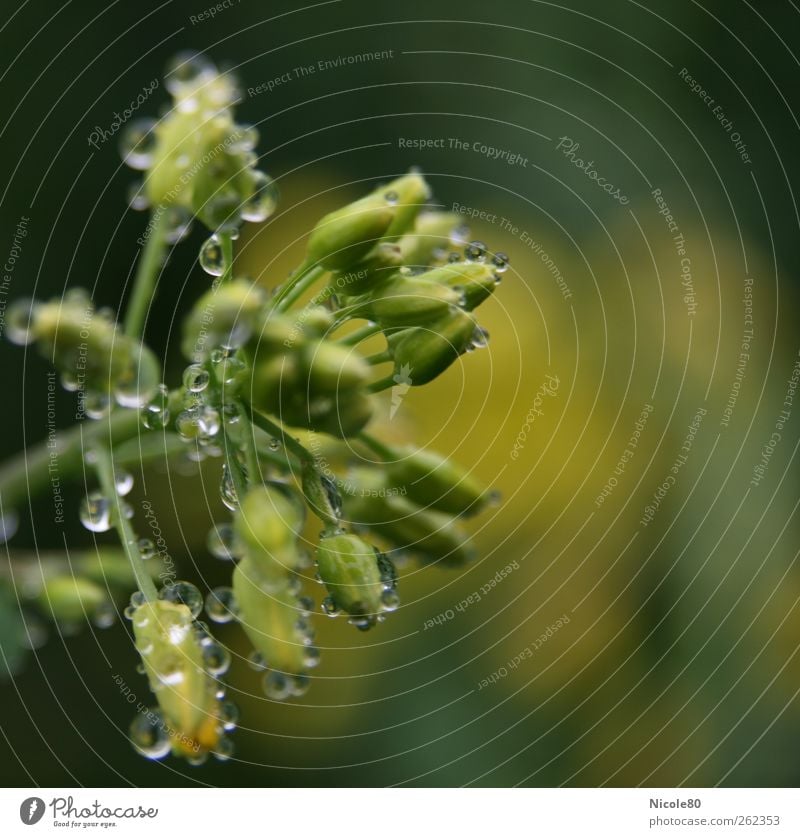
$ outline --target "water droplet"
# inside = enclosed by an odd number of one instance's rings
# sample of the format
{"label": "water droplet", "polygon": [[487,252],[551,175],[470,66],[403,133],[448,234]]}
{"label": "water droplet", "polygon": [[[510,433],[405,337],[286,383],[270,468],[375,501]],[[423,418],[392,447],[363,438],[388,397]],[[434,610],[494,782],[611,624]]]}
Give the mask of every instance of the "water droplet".
{"label": "water droplet", "polygon": [[18,528],[19,518],[16,512],[12,510],[7,510],[0,518],[0,544],[7,543],[16,533]]}
{"label": "water droplet", "polygon": [[470,342],[471,348],[476,349],[486,348],[489,344],[489,332],[478,325],[473,332]]}
{"label": "water droplet", "polygon": [[99,604],[95,609],[93,616],[93,621],[96,627],[102,629],[106,629],[112,626],[116,621],[117,611],[115,605],[110,600]]}
{"label": "water droplet", "polygon": [[465,257],[467,261],[474,262],[482,262],[485,260],[488,248],[483,242],[475,240],[469,243],[465,249]]}
{"label": "water droplet", "polygon": [[235,748],[231,739],[227,737],[221,736],[212,751],[213,756],[218,760],[223,762],[229,760],[233,755]]}
{"label": "water droplet", "polygon": [[168,91],[174,95],[184,94],[190,89],[195,87],[204,81],[213,79],[216,74],[216,69],[213,63],[206,57],[200,53],[189,51],[182,51],[169,61],[165,70],[164,84]]}
{"label": "water droplet", "polygon": [[224,273],[225,265],[225,260],[220,240],[218,234],[213,234],[204,243],[201,247],[199,255],[199,262],[204,271],[213,276],[220,276]]}
{"label": "water droplet", "polygon": [[192,393],[199,393],[206,389],[209,383],[210,377],[208,371],[199,364],[193,364],[185,368],[183,375],[183,383],[187,390]]}
{"label": "water droplet", "polygon": [[209,530],[206,542],[207,548],[214,557],[220,560],[228,561],[232,561],[239,557],[240,546],[237,539],[233,526],[228,523],[220,523]]}
{"label": "water droplet", "polygon": [[131,121],[124,127],[120,136],[119,149],[124,162],[133,169],[140,170],[146,170],[152,165],[154,153],[158,143],[155,131],[156,121],[150,118],[139,118]]}
{"label": "water droplet", "polygon": [[230,587],[217,587],[209,593],[206,598],[205,607],[209,618],[215,622],[222,624],[227,623],[235,619],[236,615],[236,604],[233,592]]}
{"label": "water droplet", "polygon": [[277,701],[282,701],[288,698],[292,693],[292,684],[288,676],[282,672],[274,671],[269,671],[264,676],[262,680],[263,689],[267,697]]}
{"label": "water droplet", "polygon": [[271,438],[268,444],[269,450],[275,452],[281,449],[282,441],[276,438]]}
{"label": "water droplet", "polygon": [[359,631],[367,631],[375,624],[376,620],[374,616],[371,617],[366,615],[361,615],[357,616],[354,616],[348,619],[348,623],[354,625]]}
{"label": "water droplet", "polygon": [[310,645],[304,649],[303,655],[304,663],[307,668],[314,668],[320,663],[320,651],[316,646]]}
{"label": "water droplet", "polygon": [[5,318],[6,328],[6,334],[10,342],[22,346],[31,343],[35,337],[33,328],[35,321],[38,304],[27,298],[15,300],[7,309]]}
{"label": "water droplet", "polygon": [[240,208],[241,218],[246,221],[258,223],[265,221],[274,213],[279,201],[279,193],[275,182],[266,174],[260,171],[253,171],[253,191],[249,198],[243,202]]}
{"label": "water droplet", "polygon": [[500,274],[504,273],[508,268],[510,260],[508,255],[502,252],[497,252],[492,259],[492,263],[495,273]]}
{"label": "water droplet", "polygon": [[225,701],[220,703],[218,713],[220,721],[223,725],[223,729],[228,732],[234,730],[239,720],[239,711],[237,706],[231,701]]}
{"label": "water droplet", "polygon": [[235,511],[238,507],[239,501],[234,482],[229,467],[228,469],[227,463],[223,465],[220,487],[220,494],[223,504],[231,511]]}
{"label": "water droplet", "polygon": [[324,613],[332,617],[337,616],[339,609],[332,597],[328,596],[322,602],[321,607]]}
{"label": "water droplet", "polygon": [[137,547],[143,560],[148,560],[152,558],[156,555],[156,547],[153,541],[147,538],[143,538],[138,541]]}
{"label": "water droplet", "polygon": [[447,259],[448,263],[453,264],[459,263],[462,261],[462,257],[459,253],[453,252],[448,255]]}
{"label": "water droplet", "polygon": [[160,384],[157,389],[155,395],[146,403],[142,409],[142,423],[148,429],[154,430],[163,429],[169,421],[170,415],[168,404],[169,393],[167,388],[164,384]]}
{"label": "water droplet", "polygon": [[132,722],[130,728],[130,735],[132,743],[136,750],[145,757],[152,759],[162,759],[169,753],[171,748],[169,736],[159,709],[152,708],[137,715]]}
{"label": "water droplet", "polygon": [[241,198],[235,190],[224,192],[220,191],[207,201],[200,212],[200,216],[209,227],[223,233],[229,232],[236,229],[240,222],[240,212]]}
{"label": "water droplet", "polygon": [[111,398],[107,393],[99,391],[86,391],[84,394],[83,403],[84,411],[87,417],[94,420],[98,420],[103,418],[108,415],[111,407]]}
{"label": "water droplet", "polygon": [[192,227],[193,216],[191,212],[184,207],[176,205],[171,205],[166,209],[164,222],[165,226],[165,232],[164,236],[167,244],[177,244],[189,235]]}
{"label": "water droplet", "polygon": [[205,764],[208,759],[208,753],[204,751],[199,752],[186,757],[187,763],[193,766],[201,766]]}
{"label": "water droplet", "polygon": [[251,669],[255,671],[264,671],[267,667],[267,663],[263,656],[260,652],[253,650],[248,657],[248,664]]}
{"label": "water droplet", "polygon": [[306,694],[311,684],[311,678],[306,674],[300,673],[302,674],[296,674],[289,677],[289,687],[292,696],[300,697]]}
{"label": "water droplet", "polygon": [[115,472],[115,484],[116,490],[119,496],[126,496],[132,490],[134,483],[134,478],[128,471],[118,468]]}
{"label": "water droplet", "polygon": [[384,611],[390,612],[395,610],[399,607],[400,601],[399,595],[397,593],[393,588],[388,588],[383,591],[381,595],[381,602]]}
{"label": "water droplet", "polygon": [[83,526],[90,531],[100,533],[109,531],[112,525],[111,520],[112,505],[110,501],[99,492],[92,492],[82,499],[79,511],[80,520]]}
{"label": "water droplet", "polygon": [[141,211],[149,208],[150,202],[144,190],[144,183],[140,181],[130,184],[127,194],[128,202],[128,206],[135,211]]}
{"label": "water droplet", "polygon": [[203,598],[197,587],[192,584],[187,582],[179,581],[160,590],[158,596],[162,600],[178,604],[182,604],[189,608],[193,618],[197,617],[201,611],[203,606]]}
{"label": "water droplet", "polygon": [[219,643],[214,642],[203,645],[203,660],[205,668],[212,676],[217,677],[226,673],[230,665],[231,660],[230,655],[226,648]]}
{"label": "water droplet", "polygon": [[388,204],[393,206],[398,204],[399,197],[396,191],[389,191],[384,194],[384,198]]}
{"label": "water droplet", "polygon": [[228,143],[227,150],[236,153],[253,151],[257,145],[259,140],[259,131],[254,125],[237,124],[232,135],[232,141]]}

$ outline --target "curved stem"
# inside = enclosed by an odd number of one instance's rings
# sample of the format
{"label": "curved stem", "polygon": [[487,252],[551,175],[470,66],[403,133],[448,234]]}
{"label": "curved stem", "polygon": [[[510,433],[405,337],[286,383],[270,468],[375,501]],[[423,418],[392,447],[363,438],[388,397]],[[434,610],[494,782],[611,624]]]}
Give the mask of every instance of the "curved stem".
{"label": "curved stem", "polygon": [[281,439],[286,449],[296,455],[301,461],[316,465],[316,460],[313,454],[309,451],[298,441],[287,432],[284,427],[268,418],[261,413],[256,411],[249,405],[243,403],[243,406],[253,423],[274,437]]}
{"label": "curved stem", "polygon": [[220,283],[224,283],[232,279],[233,255],[233,239],[230,233],[218,233],[223,259],[224,266],[223,273],[220,278]]}
{"label": "curved stem", "polygon": [[337,342],[345,346],[354,346],[366,339],[380,332],[381,328],[378,324],[363,326],[345,337],[338,340]]}
{"label": "curved stem", "polygon": [[234,401],[239,416],[239,420],[242,424],[242,432],[244,440],[244,451],[251,484],[257,479],[260,484],[261,480],[261,474],[257,449],[256,448],[253,430],[250,420],[249,414],[244,404],[239,398]]}
{"label": "curved stem", "polygon": [[367,386],[367,391],[371,393],[379,393],[391,387],[395,384],[394,377],[391,375],[373,382]]}
{"label": "curved stem", "polygon": [[358,435],[359,440],[363,443],[381,458],[386,461],[395,461],[399,458],[396,452],[392,450],[389,446],[385,444],[370,434],[362,431]]}
{"label": "curved stem", "polygon": [[327,272],[324,267],[303,265],[295,273],[279,290],[273,300],[273,305],[277,311],[284,311],[291,307],[315,282]]}
{"label": "curved stem", "polygon": [[134,280],[130,299],[127,306],[124,323],[124,333],[139,340],[143,335],[145,321],[156,290],[156,280],[161,267],[165,249],[166,213],[157,209],[151,215],[148,228],[149,234],[140,255]]}
{"label": "curved stem", "polygon": [[148,602],[156,601],[158,594],[138,547],[138,540],[129,521],[123,512],[121,500],[117,491],[113,462],[106,446],[98,442],[92,448],[95,460],[93,464],[104,496],[109,499],[113,498],[114,506],[112,513],[114,524],[136,580],[137,586]]}

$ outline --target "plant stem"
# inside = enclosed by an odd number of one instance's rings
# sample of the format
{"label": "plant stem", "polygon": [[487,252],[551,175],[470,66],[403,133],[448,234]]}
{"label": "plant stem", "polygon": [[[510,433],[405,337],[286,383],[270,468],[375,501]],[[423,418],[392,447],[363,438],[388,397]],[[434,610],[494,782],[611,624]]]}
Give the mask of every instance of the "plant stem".
{"label": "plant stem", "polygon": [[385,461],[397,461],[398,457],[397,453],[388,446],[370,434],[362,431],[357,436],[364,444]]}
{"label": "plant stem", "polygon": [[251,424],[249,414],[244,404],[241,400],[237,399],[234,402],[239,415],[239,419],[242,424],[242,432],[244,440],[244,445],[245,459],[250,477],[251,485],[255,479],[261,483],[261,474],[257,449],[256,450],[253,428]]}
{"label": "plant stem", "polygon": [[392,355],[391,351],[387,349],[382,352],[369,356],[365,359],[368,364],[373,365],[381,364],[392,360]]}
{"label": "plant stem", "polygon": [[127,307],[124,324],[124,333],[129,336],[140,339],[144,331],[144,325],[148,311],[155,294],[157,277],[161,267],[165,248],[166,212],[156,210],[151,215],[149,227],[150,233],[140,254],[131,294]]}
{"label": "plant stem", "polygon": [[379,393],[391,387],[395,384],[394,377],[390,375],[382,379],[380,379],[369,384],[366,388],[370,393]]}
{"label": "plant stem", "polygon": [[354,346],[366,339],[380,332],[381,328],[378,324],[363,326],[345,337],[338,340],[337,342],[346,346]]}
{"label": "plant stem", "polygon": [[316,465],[316,460],[312,453],[305,448],[299,441],[286,432],[285,428],[269,419],[261,413],[254,410],[249,405],[243,404],[244,409],[246,410],[251,422],[276,438],[280,438],[287,450],[295,454],[301,461],[310,463]]}
{"label": "plant stem", "polygon": [[230,233],[223,233],[218,233],[224,263],[223,273],[220,278],[220,283],[222,284],[231,280],[232,276],[233,258],[233,239]]}
{"label": "plant stem", "polygon": [[284,311],[291,307],[317,280],[327,272],[323,267],[302,265],[295,273],[279,290],[272,302],[275,309],[279,311]]}
{"label": "plant stem", "polygon": [[95,460],[93,464],[104,496],[109,499],[113,498],[115,506],[112,511],[112,515],[117,532],[136,579],[137,586],[147,601],[152,602],[156,600],[158,595],[155,585],[151,579],[138,547],[138,540],[129,521],[123,513],[121,500],[116,489],[114,466],[107,447],[100,443],[96,443],[92,449]]}

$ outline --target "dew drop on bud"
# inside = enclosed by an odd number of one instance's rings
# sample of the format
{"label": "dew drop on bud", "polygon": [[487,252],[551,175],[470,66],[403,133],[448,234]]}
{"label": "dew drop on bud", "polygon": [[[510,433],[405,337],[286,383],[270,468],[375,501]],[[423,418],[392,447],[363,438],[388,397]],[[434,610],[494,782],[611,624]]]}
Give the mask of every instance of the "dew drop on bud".
{"label": "dew drop on bud", "polygon": [[314,668],[319,664],[320,658],[320,650],[315,646],[309,646],[305,648],[303,653],[304,663],[307,668]]}
{"label": "dew drop on bud", "polygon": [[211,528],[208,533],[206,544],[209,551],[216,559],[227,561],[232,561],[238,557],[238,548],[236,538],[235,531],[232,525],[228,523],[221,523]]}
{"label": "dew drop on bud", "polygon": [[224,273],[225,265],[225,261],[222,246],[218,235],[214,234],[205,241],[200,250],[199,257],[199,261],[200,265],[205,272],[213,276],[220,276]]}
{"label": "dew drop on bud", "polygon": [[227,464],[223,464],[222,477],[220,485],[220,496],[224,505],[231,511],[235,511],[238,507],[239,503],[238,497],[232,476]]}
{"label": "dew drop on bud", "polygon": [[177,205],[171,205],[166,209],[164,222],[165,226],[165,232],[164,236],[167,244],[176,244],[186,238],[191,230],[193,217],[192,213],[184,207]]}
{"label": "dew drop on bud", "polygon": [[86,391],[84,395],[83,402],[84,411],[87,417],[94,420],[98,420],[107,416],[111,408],[111,398],[107,393],[99,391]]}
{"label": "dew drop on bud", "polygon": [[20,346],[29,344],[35,337],[32,327],[35,319],[37,305],[32,299],[18,299],[7,308],[5,320],[6,326],[6,334],[10,342]]}
{"label": "dew drop on bud", "polygon": [[229,653],[226,648],[219,643],[211,641],[203,646],[203,663],[206,670],[210,674],[215,677],[225,674],[230,666],[231,659]]}
{"label": "dew drop on bud", "polygon": [[153,430],[163,429],[168,423],[170,416],[168,405],[168,389],[164,384],[160,384],[157,389],[155,395],[146,403],[142,409],[142,422],[145,428]]}
{"label": "dew drop on bud", "polygon": [[141,755],[151,759],[162,759],[169,753],[171,748],[170,739],[165,725],[158,709],[152,708],[146,712],[138,714],[131,723],[130,735],[133,746]]}
{"label": "dew drop on bud", "polygon": [[144,184],[141,182],[134,182],[128,187],[127,198],[129,207],[136,211],[142,211],[149,208],[150,202],[144,190]]}
{"label": "dew drop on bud", "polygon": [[139,118],[131,121],[124,127],[120,137],[120,152],[124,162],[133,169],[140,170],[146,170],[152,165],[154,152],[157,145],[157,139],[154,129],[156,124],[155,120],[148,118]]}
{"label": "dew drop on bud", "polygon": [[99,492],[92,492],[82,499],[79,511],[80,520],[83,526],[90,531],[100,533],[109,531],[111,527],[111,502]]}
{"label": "dew drop on bud", "polygon": [[292,693],[292,684],[288,676],[282,672],[274,671],[269,671],[264,676],[262,680],[263,689],[267,697],[273,700],[282,701],[288,698]]}
{"label": "dew drop on bud", "polygon": [[172,95],[185,93],[187,89],[195,86],[205,79],[211,79],[216,74],[214,64],[202,54],[190,51],[182,51],[169,61],[165,69],[164,85]]}
{"label": "dew drop on bud", "polygon": [[328,596],[322,602],[321,607],[324,613],[332,617],[338,615],[339,609],[332,597]]}
{"label": "dew drop on bud", "polygon": [[398,204],[399,197],[396,191],[390,191],[384,194],[384,198],[388,204],[393,206]]}
{"label": "dew drop on bud", "polygon": [[224,701],[219,706],[219,710],[218,715],[225,731],[230,731],[234,729],[239,719],[239,711],[237,706],[231,701]]}
{"label": "dew drop on bud", "polygon": [[217,623],[222,624],[230,622],[236,617],[236,605],[233,590],[229,587],[217,587],[208,594],[205,604],[206,612],[211,620]]}
{"label": "dew drop on bud", "polygon": [[465,249],[465,258],[471,262],[482,262],[485,260],[488,248],[483,242],[475,240],[469,243]]}
{"label": "dew drop on bud", "polygon": [[505,272],[508,268],[510,262],[508,255],[502,252],[497,252],[492,259],[492,263],[495,273],[500,274]]}
{"label": "dew drop on bud", "polygon": [[203,598],[198,588],[190,583],[181,581],[162,588],[158,595],[159,599],[177,604],[183,604],[190,610],[192,617],[196,618],[202,610],[203,604]]}
{"label": "dew drop on bud", "polygon": [[488,347],[489,343],[489,332],[479,326],[477,326],[474,331],[471,338],[470,343],[471,348],[476,349],[480,349]]}
{"label": "dew drop on bud", "polygon": [[399,606],[400,602],[399,594],[392,588],[388,588],[383,591],[381,595],[381,601],[383,610],[389,612],[396,610]]}
{"label": "dew drop on bud", "polygon": [[183,383],[186,389],[192,393],[199,393],[206,389],[209,383],[210,377],[208,371],[204,369],[202,365],[198,364],[193,364],[185,368],[183,375]]}
{"label": "dew drop on bud", "polygon": [[156,553],[156,547],[153,541],[147,538],[143,538],[138,541],[137,546],[142,559],[148,560],[154,557]]}
{"label": "dew drop on bud", "polygon": [[213,756],[218,760],[223,762],[228,760],[233,756],[234,750],[234,745],[230,738],[221,736],[212,751]]}
{"label": "dew drop on bud", "polygon": [[116,469],[114,477],[116,491],[119,496],[126,496],[132,490],[134,483],[134,478],[128,471],[121,469]]}
{"label": "dew drop on bud", "polygon": [[241,204],[240,211],[241,218],[246,221],[259,223],[268,219],[274,212],[278,204],[279,196],[277,187],[273,180],[265,173],[257,170],[253,172],[253,191],[250,197]]}

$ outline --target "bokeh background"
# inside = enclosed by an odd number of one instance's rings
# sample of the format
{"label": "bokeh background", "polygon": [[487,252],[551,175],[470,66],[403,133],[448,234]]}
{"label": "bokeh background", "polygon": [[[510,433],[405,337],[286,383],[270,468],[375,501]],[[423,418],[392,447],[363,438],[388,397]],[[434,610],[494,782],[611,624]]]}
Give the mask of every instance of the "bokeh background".
{"label": "bokeh background", "polygon": [[[416,164],[430,177],[439,206],[463,205],[497,217],[472,223],[474,235],[512,257],[504,283],[479,313],[492,338],[488,349],[467,356],[435,384],[410,391],[392,421],[385,402],[378,431],[387,439],[414,438],[456,458],[501,492],[502,503],[471,523],[481,557],[464,571],[404,568],[399,612],[365,636],[340,621],[314,616],[323,658],[308,696],[288,706],[262,696],[238,627],[219,630],[236,656],[228,689],[243,713],[234,761],[195,769],[174,760],[154,764],[136,756],[126,739],[131,710],[112,678],[118,673],[147,693],[124,625],[63,638],[57,630],[0,685],[0,777],[4,785],[695,785],[796,785],[800,779],[798,477],[800,402],[793,404],[760,482],[752,472],[775,431],[800,346],[797,324],[798,10],[792,2],[653,0],[381,3],[347,0],[304,5],[233,0],[211,19],[193,21],[211,2],[31,2],[7,8],[0,30],[0,86],[4,113],[0,162],[0,255],[6,255],[22,215],[30,219],[7,297],[54,295],[75,284],[89,287],[98,303],[118,308],[146,218],[127,208],[125,195],[135,176],[120,163],[114,138],[92,150],[86,139],[95,126],[105,128],[181,48],[201,49],[236,73],[245,92],[237,114],[259,127],[261,164],[280,183],[282,208],[265,226],[248,228],[236,246],[239,270],[273,285],[302,257],[303,238],[321,214]],[[226,583],[231,569],[207,554],[204,532],[227,512],[213,500],[217,476],[151,472],[145,487],[183,576],[204,588]],[[46,363],[4,343],[0,348],[5,408],[0,445],[6,457],[45,436]],[[181,372],[174,325],[209,281],[195,262],[201,231],[174,249],[147,330],[174,379]],[[82,485],[66,495],[73,522],[54,527],[46,499],[20,509],[20,527],[6,554],[92,546],[75,517]],[[643,525],[645,510],[673,467],[699,410],[705,411],[687,457],[652,520]],[[694,297],[687,300],[680,256],[653,194],[659,188],[685,240]],[[613,199],[556,147],[565,136],[628,203]],[[294,67],[384,49],[391,57],[294,77]],[[603,502],[598,502],[647,407],[652,407],[633,455]],[[753,336],[744,372],[738,372],[746,309],[752,304]],[[730,121],[728,128],[685,81],[694,77]],[[530,411],[548,374],[560,382],[531,421]],[[404,138],[445,138],[445,148],[418,150],[402,147]],[[466,607],[456,608],[511,563],[513,571]],[[292,79],[269,92],[246,92],[288,72]],[[58,425],[70,424],[72,399],[61,394]],[[167,100],[161,88],[141,110],[154,114]],[[517,666],[510,663],[543,634],[548,638]],[[496,160],[479,150],[483,144],[509,153]],[[734,387],[738,393],[728,422],[724,412]],[[134,504],[146,495],[139,479]]]}

